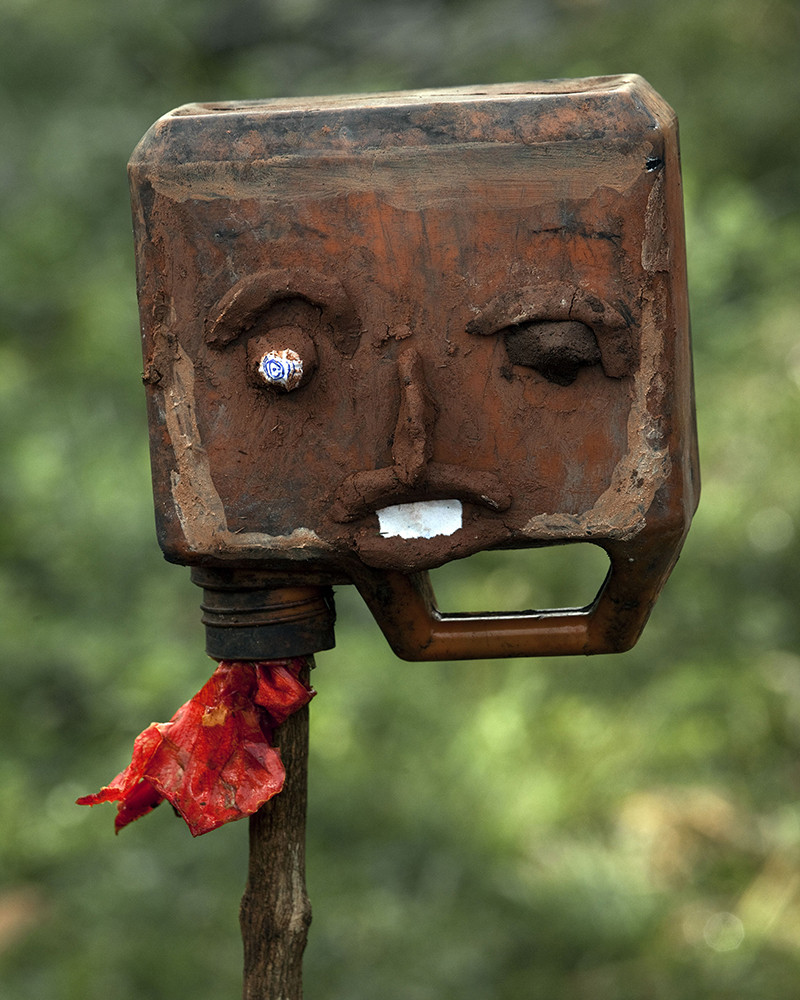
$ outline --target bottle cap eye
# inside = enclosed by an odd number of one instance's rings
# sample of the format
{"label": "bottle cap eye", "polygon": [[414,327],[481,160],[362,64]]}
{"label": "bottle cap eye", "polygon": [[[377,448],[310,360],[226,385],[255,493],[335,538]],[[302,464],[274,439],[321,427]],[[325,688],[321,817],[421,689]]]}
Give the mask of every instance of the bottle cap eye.
{"label": "bottle cap eye", "polygon": [[266,383],[272,387],[282,389],[287,392],[298,387],[302,381],[303,375],[303,361],[295,351],[287,348],[282,350],[272,349],[263,355],[258,364],[259,373]]}
{"label": "bottle cap eye", "polygon": [[282,326],[252,337],[247,344],[247,365],[251,384],[285,393],[295,390],[308,383],[318,364],[316,348],[310,336],[297,326]]}

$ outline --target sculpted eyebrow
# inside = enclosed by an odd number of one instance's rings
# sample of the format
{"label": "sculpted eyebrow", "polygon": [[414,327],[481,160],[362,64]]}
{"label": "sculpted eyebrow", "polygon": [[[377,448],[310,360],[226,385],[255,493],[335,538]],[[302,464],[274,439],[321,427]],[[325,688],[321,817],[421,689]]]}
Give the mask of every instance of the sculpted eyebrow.
{"label": "sculpted eyebrow", "polygon": [[350,358],[357,348],[361,332],[360,323],[354,307],[343,286],[335,279],[314,271],[303,269],[270,269],[247,276],[239,281],[212,306],[205,324],[205,340],[210,347],[221,348],[227,346],[253,326],[264,312],[281,301],[299,298],[320,309],[323,321],[331,327],[334,344],[343,355]]}
{"label": "sculpted eyebrow", "polygon": [[604,371],[611,377],[621,377],[631,374],[638,364],[639,352],[638,346],[639,332],[638,323],[630,307],[622,303],[614,305],[583,289],[566,289],[562,286],[547,284],[542,286],[528,285],[493,299],[466,327],[466,333],[479,336],[490,336],[529,324],[583,324],[595,333]]}

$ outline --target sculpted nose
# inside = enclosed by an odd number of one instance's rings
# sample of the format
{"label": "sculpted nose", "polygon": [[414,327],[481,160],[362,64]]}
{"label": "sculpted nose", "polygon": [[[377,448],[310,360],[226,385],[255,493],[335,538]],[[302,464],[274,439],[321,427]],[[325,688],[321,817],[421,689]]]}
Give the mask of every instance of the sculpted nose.
{"label": "sculpted nose", "polygon": [[[476,507],[496,511],[505,511],[511,504],[511,495],[499,477],[493,472],[472,468],[468,455],[457,465],[433,460],[433,437],[438,411],[427,383],[423,359],[415,347],[405,349],[396,362],[399,396],[391,449],[391,465],[359,470],[346,475],[340,486],[330,510],[331,519],[338,523],[352,522],[388,507],[439,500],[467,501]],[[363,540],[358,542],[359,551],[366,551]]]}
{"label": "sculpted nose", "polygon": [[392,456],[395,474],[404,485],[416,485],[423,476],[432,454],[432,433],[436,412],[435,405],[427,386],[422,359],[417,350],[411,346],[398,357],[397,366],[400,385],[400,400],[392,447]]}

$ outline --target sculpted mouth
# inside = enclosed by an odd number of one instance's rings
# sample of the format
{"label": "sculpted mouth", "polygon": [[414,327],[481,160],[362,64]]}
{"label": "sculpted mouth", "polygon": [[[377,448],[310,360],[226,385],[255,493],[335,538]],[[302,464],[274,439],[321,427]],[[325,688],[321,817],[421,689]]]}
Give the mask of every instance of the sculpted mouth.
{"label": "sculpted mouth", "polygon": [[352,543],[361,560],[372,567],[407,571],[428,569],[500,542],[507,536],[508,530],[501,520],[479,518],[480,509],[496,513],[507,510],[511,503],[510,493],[495,474],[429,461],[409,476],[401,465],[354,473],[343,481],[328,515],[339,524],[358,522],[352,536]]}
{"label": "sculpted mouth", "polygon": [[507,529],[501,521],[490,518],[476,521],[480,509],[495,513],[505,511],[511,504],[511,496],[499,478],[492,473],[437,463],[427,463],[415,476],[405,476],[403,468],[396,466],[359,472],[348,476],[340,486],[330,516],[339,523],[363,522],[353,533],[352,542],[361,560],[372,567],[409,571],[427,569],[502,541],[507,535]]}
{"label": "sculpted mouth", "polygon": [[[426,466],[423,474],[408,481],[396,466],[358,472],[347,477],[340,486],[330,513],[331,518],[339,523],[352,522],[376,512],[396,535],[393,526],[403,520],[419,518],[423,528],[431,518],[433,527],[443,524],[447,529],[434,534],[451,534],[462,526],[459,522],[454,528],[456,516],[460,522],[462,501],[496,512],[505,511],[511,505],[511,495],[497,476],[491,473],[431,462]],[[390,538],[381,524],[380,534]],[[410,537],[433,537],[433,535],[418,534]]]}

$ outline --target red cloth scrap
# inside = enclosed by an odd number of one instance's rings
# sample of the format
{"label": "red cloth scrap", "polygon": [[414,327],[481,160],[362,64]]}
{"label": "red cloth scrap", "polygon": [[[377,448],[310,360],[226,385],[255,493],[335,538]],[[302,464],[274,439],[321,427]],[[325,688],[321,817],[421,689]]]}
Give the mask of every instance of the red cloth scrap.
{"label": "red cloth scrap", "polygon": [[283,788],[285,773],[279,752],[272,744],[273,730],[312,699],[316,692],[299,678],[308,661],[305,657],[268,661],[222,661],[204,687],[178,710],[168,723],[152,723],[134,742],[131,764],[99,792],[77,799],[79,805],[93,805],[103,802],[117,802],[116,832],[167,800],[187,823],[194,837],[253,813]]}

